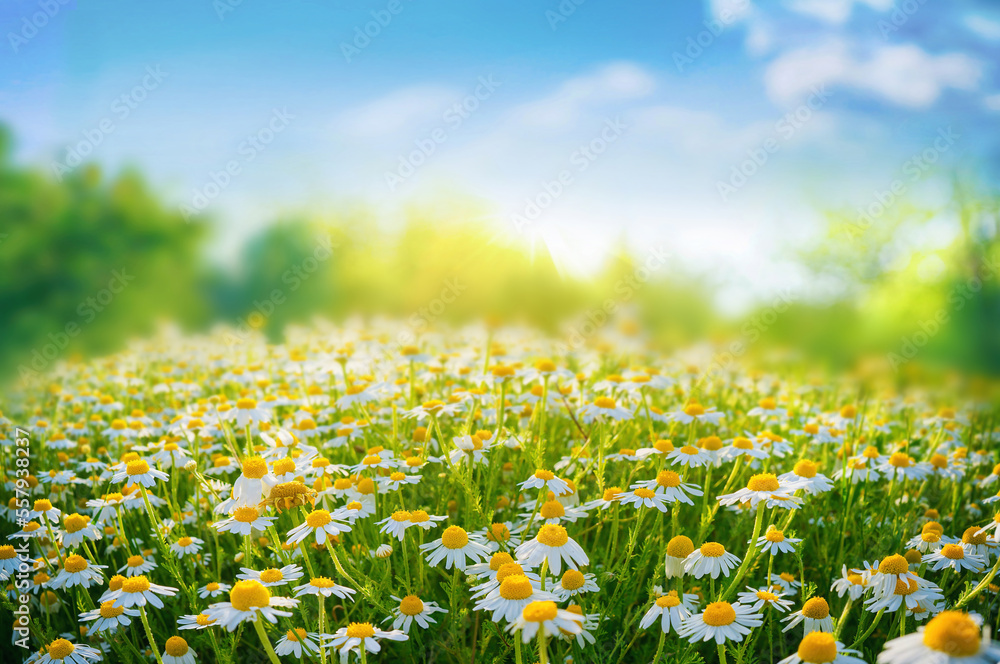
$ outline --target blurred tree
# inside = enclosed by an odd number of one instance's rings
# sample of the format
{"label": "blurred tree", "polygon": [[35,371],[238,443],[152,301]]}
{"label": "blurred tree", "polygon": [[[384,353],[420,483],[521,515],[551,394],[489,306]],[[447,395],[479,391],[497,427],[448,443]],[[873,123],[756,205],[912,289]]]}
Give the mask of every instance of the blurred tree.
{"label": "blurred tree", "polygon": [[194,286],[200,278],[199,244],[204,232],[203,224],[185,223],[178,213],[167,210],[151,196],[139,175],[128,171],[113,181],[104,181],[96,166],[81,166],[60,182],[12,163],[10,132],[0,127],[0,260],[0,272],[5,282],[0,291],[0,376],[31,378],[74,353],[103,353],[114,349],[129,337],[150,332],[155,324],[166,316],[190,325],[204,320],[208,313]]}

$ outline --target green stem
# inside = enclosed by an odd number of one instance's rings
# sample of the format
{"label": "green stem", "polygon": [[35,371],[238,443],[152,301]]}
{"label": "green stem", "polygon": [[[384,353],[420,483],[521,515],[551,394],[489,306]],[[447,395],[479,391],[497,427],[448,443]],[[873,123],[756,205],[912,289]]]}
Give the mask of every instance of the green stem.
{"label": "green stem", "polygon": [[263,620],[260,616],[256,616],[257,619],[253,620],[253,623],[258,634],[259,638],[263,645],[270,661],[273,664],[281,664],[275,653],[264,628],[263,624]]}
{"label": "green stem", "polygon": [[142,623],[143,624],[150,647],[152,649],[158,664],[163,664],[163,662],[150,627],[144,606],[140,606],[140,615]]}

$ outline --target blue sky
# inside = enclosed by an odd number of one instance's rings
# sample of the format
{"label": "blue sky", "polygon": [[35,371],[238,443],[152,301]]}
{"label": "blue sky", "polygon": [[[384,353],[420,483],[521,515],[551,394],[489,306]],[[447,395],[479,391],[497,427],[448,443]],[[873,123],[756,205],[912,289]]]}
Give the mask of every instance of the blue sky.
{"label": "blue sky", "polygon": [[[405,0],[299,2],[254,0],[152,2],[7,0],[0,8],[0,120],[14,128],[18,159],[54,171],[79,146],[110,171],[137,165],[173,205],[204,206],[220,222],[219,259],[230,258],[244,239],[284,211],[329,209],[360,202],[373,205],[390,225],[408,203],[460,193],[483,198],[513,240],[547,248],[566,271],[584,271],[599,263],[611,241],[623,235],[638,250],[659,243],[694,269],[710,267],[723,288],[724,308],[795,284],[804,277],[782,257],[782,249],[810,241],[818,230],[817,206],[862,207],[898,179],[911,195],[933,202],[943,196],[942,173],[955,166],[985,178],[996,172],[1000,110],[1000,9],[994,3],[962,1],[818,0],[606,3],[599,0],[502,3]],[[949,221],[946,217],[914,243],[933,248],[947,241]],[[933,155],[935,165],[911,180],[914,155]],[[947,145],[936,139],[944,130],[954,137]],[[354,42],[365,29],[375,36]]]}

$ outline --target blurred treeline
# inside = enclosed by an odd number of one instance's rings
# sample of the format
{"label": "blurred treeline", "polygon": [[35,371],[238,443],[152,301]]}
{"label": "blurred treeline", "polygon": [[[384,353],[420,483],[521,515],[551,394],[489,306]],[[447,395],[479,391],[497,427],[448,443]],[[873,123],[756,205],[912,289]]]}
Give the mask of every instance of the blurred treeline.
{"label": "blurred treeline", "polygon": [[[776,312],[767,301],[743,320],[725,320],[713,313],[709,275],[685,274],[669,263],[648,275],[636,270],[645,258],[616,250],[601,271],[587,278],[561,276],[544,250],[532,255],[506,230],[477,221],[490,213],[481,202],[456,200],[411,209],[404,224],[388,230],[361,206],[320,219],[304,213],[277,220],[243,247],[237,272],[222,269],[205,258],[212,243],[222,242],[210,218],[186,222],[177,210],[158,198],[135,172],[105,178],[95,166],[77,168],[62,181],[12,163],[9,134],[0,132],[0,378],[23,378],[77,354],[90,356],[114,351],[132,337],[148,335],[168,320],[196,332],[218,324],[260,327],[276,341],[286,325],[320,318],[342,320],[354,314],[399,316],[416,335],[432,327],[490,317],[535,325],[566,338],[591,343],[640,325],[644,340],[668,351],[707,339],[723,345],[741,343],[739,355],[751,360],[776,347],[797,349],[818,367],[841,369],[872,365],[891,372],[890,355],[943,310],[949,318],[917,348],[915,359],[896,366],[903,378],[924,366],[955,368],[979,374],[1000,374],[1000,290],[989,266],[1000,259],[997,237],[998,197],[957,187],[946,210],[915,209],[902,202],[861,232],[849,213],[830,212],[829,234],[819,246],[797,251],[819,284],[832,280],[841,286],[833,295],[802,297]],[[939,223],[951,219],[962,231],[930,261],[906,247],[923,224]],[[598,314],[611,301],[617,313],[590,335],[587,313]],[[123,289],[113,282],[117,273],[131,277]]]}

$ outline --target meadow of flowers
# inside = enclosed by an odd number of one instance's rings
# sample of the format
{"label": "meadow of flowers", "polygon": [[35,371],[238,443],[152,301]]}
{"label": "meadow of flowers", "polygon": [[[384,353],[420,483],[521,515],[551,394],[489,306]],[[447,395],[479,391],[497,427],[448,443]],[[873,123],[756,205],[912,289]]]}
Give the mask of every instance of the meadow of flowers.
{"label": "meadow of flowers", "polygon": [[0,562],[4,622],[14,628],[3,645],[4,662],[322,662],[781,662],[785,664],[981,664],[1000,660],[988,633],[998,619],[996,573],[1000,565],[1000,479],[998,410],[939,384],[905,393],[795,371],[757,372],[658,354],[624,345],[568,348],[527,330],[474,328],[427,336],[414,346],[397,343],[399,329],[387,325],[298,334],[281,347],[255,339],[205,338],[149,343],[98,361],[70,364],[7,403],[0,421],[5,507]]}

